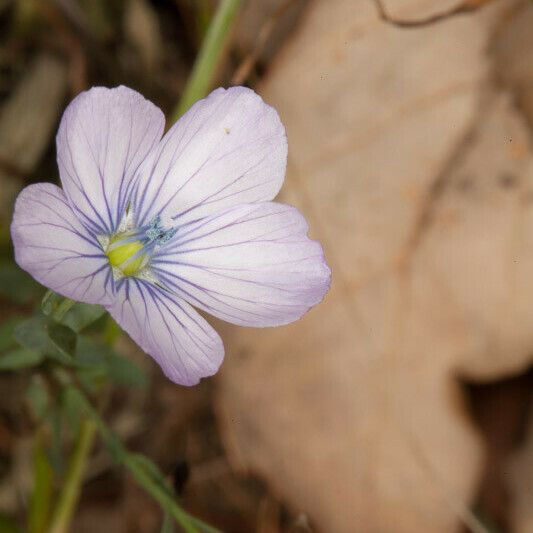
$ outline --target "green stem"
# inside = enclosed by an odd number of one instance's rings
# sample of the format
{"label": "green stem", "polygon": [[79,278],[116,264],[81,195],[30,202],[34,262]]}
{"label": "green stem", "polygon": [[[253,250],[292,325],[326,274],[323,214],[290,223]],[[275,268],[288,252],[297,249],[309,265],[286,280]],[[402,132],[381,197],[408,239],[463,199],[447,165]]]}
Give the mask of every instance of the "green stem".
{"label": "green stem", "polygon": [[[103,440],[116,462],[122,464],[131,474],[139,485],[160,504],[163,509],[171,515],[186,533],[221,533],[217,529],[192,516],[177,504],[173,493],[164,481],[164,476],[158,471],[154,473],[154,464],[149,469],[141,457],[128,451],[108,427],[91,404],[82,390],[69,383],[68,376],[63,373],[57,373],[56,376],[61,384],[66,386],[73,401],[77,401],[94,423]],[[58,533],[54,531],[50,533]]]}
{"label": "green stem", "polygon": [[130,472],[139,485],[162,506],[164,510],[170,514],[183,528],[188,533],[198,533],[201,531],[195,524],[188,513],[176,505],[173,496],[167,492],[167,490],[152,479],[152,478],[135,459],[134,455],[125,452],[120,458],[122,463]]}
{"label": "green stem", "polygon": [[210,24],[197,57],[192,71],[180,100],[172,116],[172,121],[176,120],[188,110],[197,100],[206,96],[216,67],[223,51],[225,42],[235,16],[242,0],[220,0],[217,10]]}
{"label": "green stem", "polygon": [[95,423],[90,419],[86,419],[81,424],[78,437],[67,471],[65,480],[60,492],[58,503],[53,516],[50,528],[48,533],[67,533],[81,492],[81,486],[86,465],[92,446],[94,440],[96,428]]}
{"label": "green stem", "polygon": [[33,489],[30,503],[28,525],[28,533],[44,533],[48,522],[53,492],[53,471],[45,451],[43,442],[44,438],[42,429],[38,431],[35,437],[33,456]]}

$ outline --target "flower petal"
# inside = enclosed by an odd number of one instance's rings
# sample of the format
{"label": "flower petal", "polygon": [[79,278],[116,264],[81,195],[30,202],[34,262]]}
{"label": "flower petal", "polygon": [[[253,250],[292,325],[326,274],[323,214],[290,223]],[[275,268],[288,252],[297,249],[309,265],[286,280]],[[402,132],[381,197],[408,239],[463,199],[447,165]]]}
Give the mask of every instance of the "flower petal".
{"label": "flower petal", "polygon": [[224,349],[221,339],[215,331],[199,314],[180,298],[154,285],[135,278],[126,278],[119,284],[116,303],[107,308],[112,316],[141,348],[155,359],[167,377],[176,383],[189,386],[197,384],[202,377],[213,375],[218,369],[223,359]]}
{"label": "flower petal", "polygon": [[299,318],[311,307],[322,300],[330,285],[330,270],[325,261],[320,244],[307,238],[308,227],[302,215],[293,207],[271,202],[236,207],[217,215],[180,227],[175,237],[152,261],[152,269],[161,282],[194,305],[226,321],[241,325],[262,327],[286,324]]}
{"label": "flower petal", "polygon": [[143,167],[136,192],[134,203],[139,223],[145,223],[158,214],[174,218],[181,223],[201,218],[242,203],[270,200],[278,193],[284,178],[287,155],[287,142],[284,128],[276,111],[251,90],[243,87],[233,87],[229,89],[217,89],[206,98],[196,103],[168,132],[152,155],[150,163]]}
{"label": "flower petal", "polygon": [[133,177],[151,150],[161,139],[165,122],[163,112],[135,91],[122,86],[112,89],[98,87],[82,93],[71,102],[63,115],[57,137],[57,155],[62,185],[73,209],[86,227],[96,234],[109,234],[119,225],[126,206]]}
{"label": "flower petal", "polygon": [[98,243],[76,218],[63,191],[58,187],[49,183],[41,183],[28,186],[19,195],[16,202],[11,232],[14,245],[16,262],[42,284],[58,293],[75,300],[95,304],[105,304],[110,298],[112,291],[112,281],[108,261]]}

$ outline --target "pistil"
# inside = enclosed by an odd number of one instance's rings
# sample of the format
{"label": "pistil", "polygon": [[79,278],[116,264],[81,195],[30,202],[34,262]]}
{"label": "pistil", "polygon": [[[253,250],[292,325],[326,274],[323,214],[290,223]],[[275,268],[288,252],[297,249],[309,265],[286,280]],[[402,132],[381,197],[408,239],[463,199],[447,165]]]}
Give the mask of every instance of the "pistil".
{"label": "pistil", "polygon": [[106,239],[105,251],[113,270],[115,278],[126,276],[134,276],[138,275],[146,268],[149,263],[150,258],[155,249],[163,245],[171,239],[177,231],[173,228],[169,229],[162,228],[160,217],[155,217],[150,223],[138,229],[131,228]]}

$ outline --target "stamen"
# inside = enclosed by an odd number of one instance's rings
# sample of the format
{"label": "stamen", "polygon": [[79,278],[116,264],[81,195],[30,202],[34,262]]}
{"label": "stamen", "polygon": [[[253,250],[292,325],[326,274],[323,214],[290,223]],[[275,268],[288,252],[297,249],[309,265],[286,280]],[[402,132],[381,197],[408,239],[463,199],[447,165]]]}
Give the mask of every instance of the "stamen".
{"label": "stamen", "polygon": [[176,233],[177,228],[166,229],[162,226],[160,217],[158,215],[146,225],[138,229],[133,228],[130,226],[121,224],[123,231],[100,241],[105,243],[105,249],[110,263],[113,268],[113,274],[116,279],[126,276],[138,276],[143,274],[149,264],[150,259],[155,249],[167,243]]}

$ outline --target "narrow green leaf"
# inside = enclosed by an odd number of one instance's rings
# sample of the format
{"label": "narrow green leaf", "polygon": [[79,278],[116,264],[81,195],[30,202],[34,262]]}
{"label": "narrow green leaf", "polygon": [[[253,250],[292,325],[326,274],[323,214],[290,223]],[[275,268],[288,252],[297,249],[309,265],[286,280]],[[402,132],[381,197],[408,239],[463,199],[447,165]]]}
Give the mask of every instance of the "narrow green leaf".
{"label": "narrow green leaf", "polygon": [[146,456],[142,454],[129,452],[129,458],[132,463],[134,462],[141,469],[145,471],[147,475],[151,477],[154,481],[160,485],[163,490],[172,496],[172,492],[169,486],[165,477],[161,472],[156,464],[150,459]]}
{"label": "narrow green leaf", "polygon": [[163,517],[163,521],[160,533],[175,533],[174,524],[171,516],[169,513],[165,513]]}
{"label": "narrow green leaf", "polygon": [[82,392],[72,385],[68,385],[69,393],[75,395],[80,403],[84,407],[86,414],[92,418],[106,446],[110,451],[116,462],[123,465],[131,474],[138,484],[160,504],[162,508],[170,514],[183,529],[187,533],[198,533],[203,531],[207,533],[219,533],[221,532],[189,514],[176,502],[171,489],[165,481],[164,476],[153,462],[143,456],[129,452],[107,426]]}
{"label": "narrow green leaf", "polygon": [[35,443],[33,458],[33,490],[30,503],[28,526],[28,533],[45,533],[48,523],[50,513],[53,490],[53,471],[44,449],[41,436],[37,435]]}
{"label": "narrow green leaf", "polygon": [[223,51],[225,43],[242,0],[220,0],[217,10],[209,25],[208,29],[183,93],[176,109],[172,117],[173,122],[181,116],[198,100],[204,97],[208,93],[213,76]]}
{"label": "narrow green leaf", "polygon": [[45,356],[43,354],[33,350],[25,348],[20,348],[0,357],[0,371],[18,370],[33,367],[39,365],[43,360]]}

